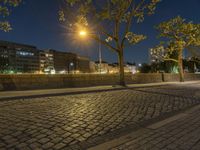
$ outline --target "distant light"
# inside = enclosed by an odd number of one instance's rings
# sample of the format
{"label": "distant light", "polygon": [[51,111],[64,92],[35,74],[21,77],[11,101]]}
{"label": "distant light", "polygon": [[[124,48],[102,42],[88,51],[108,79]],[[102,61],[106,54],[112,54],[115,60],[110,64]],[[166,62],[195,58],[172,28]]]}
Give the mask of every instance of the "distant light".
{"label": "distant light", "polygon": [[140,67],[143,65],[141,63],[137,65]]}
{"label": "distant light", "polygon": [[74,63],[72,62],[71,61],[70,66],[74,66]]}
{"label": "distant light", "polygon": [[14,71],[13,70],[9,70],[9,74],[14,74]]}
{"label": "distant light", "polygon": [[136,70],[136,73],[140,73],[140,71],[138,70]]}
{"label": "distant light", "polygon": [[107,74],[107,72],[105,71],[101,72],[99,73],[101,74]]}
{"label": "distant light", "polygon": [[67,71],[63,70],[58,73],[62,74],[65,74],[66,72]]}
{"label": "distant light", "polygon": [[75,73],[78,74],[81,72],[78,70],[76,70]]}
{"label": "distant light", "polygon": [[55,70],[51,70],[50,73],[51,74],[56,74]]}

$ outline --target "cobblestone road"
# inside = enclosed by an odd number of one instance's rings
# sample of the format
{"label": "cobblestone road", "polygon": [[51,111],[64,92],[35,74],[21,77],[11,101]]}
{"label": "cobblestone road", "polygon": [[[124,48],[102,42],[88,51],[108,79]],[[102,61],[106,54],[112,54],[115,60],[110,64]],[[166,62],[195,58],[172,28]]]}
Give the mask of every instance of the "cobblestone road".
{"label": "cobblestone road", "polygon": [[136,137],[131,139],[127,142],[122,144],[121,145],[114,148],[111,148],[111,150],[200,150],[200,116],[199,118],[200,110],[200,106],[199,109],[190,114],[186,116],[161,127],[156,129],[151,130],[146,128],[137,133],[138,134],[133,136]]}
{"label": "cobblestone road", "polygon": [[200,92],[199,84],[194,85],[189,88],[185,85],[175,85],[154,87],[129,89],[114,91],[103,92],[83,94],[51,97],[5,101],[0,101],[0,149],[14,149],[18,150],[25,149],[30,149],[34,150],[39,149],[84,149],[107,140],[126,133],[133,129],[146,123],[160,118],[168,114],[173,114],[178,111],[183,110],[192,106],[200,103],[199,98],[195,97],[195,93]]}

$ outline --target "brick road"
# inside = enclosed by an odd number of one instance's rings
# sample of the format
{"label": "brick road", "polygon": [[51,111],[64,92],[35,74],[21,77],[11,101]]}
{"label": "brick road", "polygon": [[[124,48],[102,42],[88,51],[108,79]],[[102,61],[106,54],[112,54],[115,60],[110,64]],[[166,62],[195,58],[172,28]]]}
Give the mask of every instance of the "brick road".
{"label": "brick road", "polygon": [[147,127],[138,131],[138,132],[134,134],[133,138],[130,138],[128,142],[123,143],[118,146],[111,148],[111,150],[161,150],[159,149],[166,150],[200,150],[200,115],[199,117],[200,111],[200,107],[198,107],[198,109],[193,112],[188,114],[186,113],[184,117],[178,118],[177,119],[177,120],[171,122],[158,128],[151,129]]}
{"label": "brick road", "polygon": [[90,93],[72,95],[37,98],[30,98],[15,100],[0,101],[0,149],[14,149],[18,150],[25,149],[45,149],[49,150],[52,149],[84,149],[117,137],[125,134],[140,127],[141,126],[155,122],[163,118],[200,103],[199,98],[196,93],[200,92],[199,83],[191,85],[171,85],[143,88],[124,89],[124,90]]}

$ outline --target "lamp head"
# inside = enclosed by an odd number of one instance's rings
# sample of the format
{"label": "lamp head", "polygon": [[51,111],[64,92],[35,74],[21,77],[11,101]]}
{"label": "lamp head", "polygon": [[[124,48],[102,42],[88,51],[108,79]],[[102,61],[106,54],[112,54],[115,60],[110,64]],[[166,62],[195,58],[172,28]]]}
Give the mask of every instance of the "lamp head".
{"label": "lamp head", "polygon": [[80,36],[83,37],[87,35],[87,32],[83,30],[82,29],[79,33]]}

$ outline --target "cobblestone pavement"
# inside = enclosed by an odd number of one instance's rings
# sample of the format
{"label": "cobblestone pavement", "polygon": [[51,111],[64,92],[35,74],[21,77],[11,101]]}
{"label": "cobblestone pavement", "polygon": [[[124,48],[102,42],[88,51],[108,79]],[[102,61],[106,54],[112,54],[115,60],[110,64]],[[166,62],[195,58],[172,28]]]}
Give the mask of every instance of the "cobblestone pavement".
{"label": "cobblestone pavement", "polygon": [[111,148],[111,150],[162,150],[200,150],[200,115],[199,117],[200,111],[200,106],[199,109],[188,115],[182,118],[165,125],[159,128],[153,130],[151,129],[146,129],[146,128],[137,133],[134,137],[127,142],[122,144],[121,145],[114,148]]}
{"label": "cobblestone pavement", "polygon": [[152,88],[139,88],[136,90],[140,91],[152,93],[159,94],[164,94],[174,96],[172,95],[176,96],[180,96],[190,98],[196,98],[200,97],[200,95],[197,93],[200,93],[200,83],[195,83],[197,84],[189,84],[185,85],[179,84],[171,86],[170,85],[170,89],[168,86],[160,86]]}
{"label": "cobblestone pavement", "polygon": [[102,92],[83,94],[38,98],[33,98],[8,101],[0,101],[0,150],[9,149],[17,149],[15,150],[28,149],[36,150],[39,149],[84,149],[87,147],[100,143],[125,133],[136,127],[168,114],[173,114],[178,111],[185,109],[200,103],[199,98],[193,96],[200,88],[198,88],[199,82],[193,88],[191,85],[189,90],[186,85],[174,85],[155,87],[141,88],[127,89],[123,90]]}

